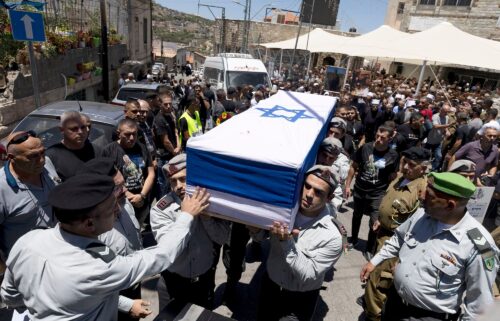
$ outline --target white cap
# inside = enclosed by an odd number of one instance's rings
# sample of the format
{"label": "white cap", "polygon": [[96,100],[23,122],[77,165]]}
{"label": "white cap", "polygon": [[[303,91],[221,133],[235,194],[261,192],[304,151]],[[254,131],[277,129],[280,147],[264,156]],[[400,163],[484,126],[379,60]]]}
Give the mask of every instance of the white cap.
{"label": "white cap", "polygon": [[374,93],[370,92],[368,92],[367,95],[367,97],[374,97]]}
{"label": "white cap", "polygon": [[489,128],[495,129],[498,131],[500,131],[500,125],[496,120],[492,120],[482,126],[477,133],[480,135],[483,135],[486,129],[491,129]]}
{"label": "white cap", "polygon": [[435,99],[434,95],[430,94],[427,94],[426,97],[427,98],[431,100],[434,100]]}

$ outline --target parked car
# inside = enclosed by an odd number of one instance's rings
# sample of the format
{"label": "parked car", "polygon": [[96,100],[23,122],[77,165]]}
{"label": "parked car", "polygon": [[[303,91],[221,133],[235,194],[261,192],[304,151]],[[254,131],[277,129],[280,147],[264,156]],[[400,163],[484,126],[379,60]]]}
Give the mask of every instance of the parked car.
{"label": "parked car", "polygon": [[124,116],[123,110],[109,104],[87,101],[60,101],[40,107],[28,115],[17,125],[13,131],[24,131],[33,130],[42,141],[43,145],[47,148],[61,141],[62,137],[59,127],[60,121],[60,117],[64,111],[78,111],[90,117],[91,121],[91,129],[89,135],[89,140],[98,146],[103,147],[110,143],[117,124]]}
{"label": "parked car", "polygon": [[159,94],[167,90],[168,89],[166,85],[158,83],[127,83],[120,88],[117,93],[114,99],[112,100],[112,104],[123,106],[125,105],[126,101],[130,98],[144,99],[148,93],[152,93],[151,92]]}

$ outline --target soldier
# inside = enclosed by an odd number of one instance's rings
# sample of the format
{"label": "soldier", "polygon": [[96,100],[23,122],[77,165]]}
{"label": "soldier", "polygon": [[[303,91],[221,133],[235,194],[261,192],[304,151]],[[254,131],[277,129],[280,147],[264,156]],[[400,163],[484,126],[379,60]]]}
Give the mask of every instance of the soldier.
{"label": "soldier", "polygon": [[381,318],[382,321],[415,320],[458,320],[462,303],[464,304],[464,314],[461,320],[470,321],[483,311],[486,305],[493,302],[492,287],[498,268],[498,256],[500,252],[486,229],[467,212],[466,206],[476,188],[470,181],[456,173],[430,173],[423,208],[416,211],[410,219],[398,227],[393,235],[374,258],[364,266],[360,274],[361,281],[366,282],[374,268],[388,258],[399,257],[399,262],[394,269],[394,287],[389,291]]}
{"label": "soldier", "polygon": [[[213,302],[215,282],[215,270],[212,266],[214,261],[214,242],[221,245],[225,243],[229,235],[229,226],[228,222],[204,215],[194,219],[192,237],[184,250],[168,269],[162,273],[165,281],[170,298],[185,303],[194,303],[209,309],[213,309]],[[164,196],[150,211],[152,232],[159,243],[176,227],[175,222],[184,215],[180,200],[186,199],[186,154],[179,154],[170,160],[163,169],[170,180],[172,192]]]}
{"label": "soldier", "polygon": [[[375,221],[373,229],[377,231],[377,252],[381,249],[385,241],[389,239],[394,234],[394,230],[405,221],[419,208],[420,202],[419,200],[423,198],[427,184],[425,175],[430,165],[430,152],[420,147],[413,147],[401,153],[404,157],[402,168],[402,173],[399,173],[389,186],[386,193],[382,199],[379,209],[379,218]],[[396,263],[397,259],[393,258],[382,262],[372,273],[365,289],[364,302],[364,307],[367,319],[375,321],[379,321],[383,305],[385,301],[387,292],[392,285],[392,271]]]}
{"label": "soldier", "polygon": [[[36,320],[80,320],[113,321],[117,319],[117,313],[119,297],[118,292],[128,288],[142,279],[159,273],[170,266],[187,245],[194,218],[208,207],[209,194],[203,189],[196,188],[193,197],[185,197],[181,205],[182,212],[166,236],[159,238],[158,246],[148,248],[127,256],[118,256],[108,247],[97,240],[98,236],[112,229],[119,210],[114,192],[115,186],[113,179],[107,176],[91,174],[74,176],[52,190],[48,199],[60,223],[53,229],[31,231],[19,239],[11,250],[7,263],[7,268],[0,292],[2,301],[10,307],[27,307],[30,315]],[[144,317],[148,312],[144,308],[137,317]]]}
{"label": "soldier", "polygon": [[[108,176],[112,178],[115,184],[115,188],[114,193],[117,199],[118,205],[120,208],[120,212],[111,230],[98,236],[99,240],[107,246],[118,255],[124,256],[129,255],[143,248],[139,223],[136,218],[134,209],[132,205],[125,196],[126,189],[124,185],[124,177],[114,164],[113,159],[102,157],[87,161],[77,174],[95,174]],[[134,285],[130,288],[120,292],[119,309],[119,321],[136,320],[127,312],[131,311],[134,305],[140,306],[144,303],[141,300],[141,288],[140,283]]]}

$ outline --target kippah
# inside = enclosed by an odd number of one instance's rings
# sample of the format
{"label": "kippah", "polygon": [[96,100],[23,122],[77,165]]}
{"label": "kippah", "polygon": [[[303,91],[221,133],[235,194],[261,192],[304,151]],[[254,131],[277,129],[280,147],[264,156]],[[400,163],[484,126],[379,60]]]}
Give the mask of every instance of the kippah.
{"label": "kippah", "polygon": [[112,158],[106,157],[102,157],[98,158],[95,158],[86,162],[84,165],[77,170],[77,175],[82,174],[92,174],[103,175],[112,177],[117,173],[117,169]]}
{"label": "kippah", "polygon": [[93,174],[81,174],[72,177],[56,187],[49,193],[48,200],[53,207],[64,210],[79,210],[93,207],[99,204],[108,198],[112,194],[115,187],[113,179],[109,176]]}
{"label": "kippah", "polygon": [[475,185],[470,181],[466,178],[461,175],[455,173],[447,172],[439,173],[433,172],[428,175],[434,179],[431,183],[432,188],[443,193],[456,197],[463,198],[470,198],[474,193],[476,189]]}

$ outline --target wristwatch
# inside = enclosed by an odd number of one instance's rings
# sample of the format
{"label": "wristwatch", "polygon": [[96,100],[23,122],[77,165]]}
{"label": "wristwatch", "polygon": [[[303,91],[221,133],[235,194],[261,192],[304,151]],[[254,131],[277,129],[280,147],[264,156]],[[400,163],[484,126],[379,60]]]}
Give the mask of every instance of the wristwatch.
{"label": "wristwatch", "polygon": [[146,198],[146,195],[144,195],[141,191],[140,195],[143,200],[147,199]]}

